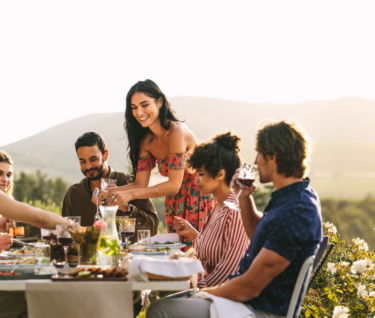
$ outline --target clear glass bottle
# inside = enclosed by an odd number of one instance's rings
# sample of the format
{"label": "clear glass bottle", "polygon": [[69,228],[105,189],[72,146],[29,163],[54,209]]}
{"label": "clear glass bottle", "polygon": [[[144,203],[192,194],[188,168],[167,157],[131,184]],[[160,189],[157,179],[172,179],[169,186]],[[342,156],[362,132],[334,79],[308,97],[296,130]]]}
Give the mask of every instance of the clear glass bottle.
{"label": "clear glass bottle", "polygon": [[102,217],[99,237],[97,244],[97,264],[104,266],[117,266],[119,262],[120,248],[120,244],[116,227],[116,213],[118,209],[118,206],[100,206]]}

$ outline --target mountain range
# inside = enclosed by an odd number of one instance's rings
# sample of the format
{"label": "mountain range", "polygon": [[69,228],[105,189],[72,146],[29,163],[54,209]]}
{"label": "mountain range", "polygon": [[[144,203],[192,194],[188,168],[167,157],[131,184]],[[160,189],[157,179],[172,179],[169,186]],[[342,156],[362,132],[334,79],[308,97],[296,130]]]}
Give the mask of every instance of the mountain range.
{"label": "mountain range", "polygon": [[[178,113],[179,117],[195,134],[199,141],[205,141],[217,133],[230,130],[242,137],[242,155],[245,161],[251,162],[254,158],[254,149],[256,129],[264,121],[270,119],[278,120],[292,118],[299,122],[312,139],[313,151],[310,175],[315,188],[324,196],[348,197],[358,197],[370,193],[375,193],[375,171],[373,160],[375,153],[375,101],[349,97],[331,101],[309,101],[297,104],[250,103],[203,97],[173,97],[171,101],[172,107]],[[124,112],[109,113],[91,114],[68,121],[12,144],[0,146],[1,149],[10,153],[15,163],[15,171],[34,171],[38,169],[52,177],[60,176],[70,183],[79,181],[82,177],[75,151],[74,144],[78,137],[88,131],[96,131],[105,137],[109,151],[109,163],[117,170],[128,170],[127,151],[127,142],[123,127]]]}

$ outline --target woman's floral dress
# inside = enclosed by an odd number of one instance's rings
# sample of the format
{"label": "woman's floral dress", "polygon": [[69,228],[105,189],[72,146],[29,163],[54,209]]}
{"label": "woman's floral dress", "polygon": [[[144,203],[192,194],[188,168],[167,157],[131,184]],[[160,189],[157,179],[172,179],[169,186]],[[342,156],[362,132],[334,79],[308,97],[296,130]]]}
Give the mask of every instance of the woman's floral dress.
{"label": "woman's floral dress", "polygon": [[[159,173],[167,178],[169,169],[184,169],[184,175],[181,187],[178,193],[174,195],[167,195],[165,198],[165,220],[168,233],[176,233],[173,224],[174,216],[178,216],[188,221],[199,232],[204,225],[209,214],[214,207],[216,203],[213,195],[201,195],[195,180],[198,173],[190,174],[186,169],[186,165],[187,151],[183,153],[170,154],[168,159],[159,160],[152,156],[147,156],[139,158],[138,165],[138,171],[150,170],[154,168],[158,162]],[[192,243],[188,237],[183,237],[181,241],[188,246],[192,246]]]}

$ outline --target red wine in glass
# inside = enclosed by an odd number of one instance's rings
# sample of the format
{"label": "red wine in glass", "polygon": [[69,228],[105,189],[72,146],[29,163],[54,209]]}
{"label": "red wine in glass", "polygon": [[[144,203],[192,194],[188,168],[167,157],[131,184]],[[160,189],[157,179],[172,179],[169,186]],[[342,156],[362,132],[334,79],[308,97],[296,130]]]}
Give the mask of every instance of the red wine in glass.
{"label": "red wine in glass", "polygon": [[254,179],[248,179],[238,178],[237,181],[242,184],[246,186],[246,187],[250,187],[253,183],[256,180]]}
{"label": "red wine in glass", "polygon": [[58,237],[58,244],[63,246],[64,247],[70,247],[68,246],[72,245],[73,241],[71,237]]}
{"label": "red wine in glass", "polygon": [[42,236],[42,240],[48,242],[51,240],[50,235],[45,235],[47,236]]}

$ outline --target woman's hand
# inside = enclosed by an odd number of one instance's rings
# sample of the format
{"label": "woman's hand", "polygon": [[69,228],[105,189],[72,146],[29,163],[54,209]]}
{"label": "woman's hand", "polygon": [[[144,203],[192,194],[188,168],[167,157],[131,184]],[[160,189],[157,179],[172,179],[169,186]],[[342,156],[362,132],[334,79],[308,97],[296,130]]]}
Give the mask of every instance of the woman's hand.
{"label": "woman's hand", "polygon": [[12,235],[8,234],[3,234],[1,235],[0,236],[0,251],[7,250],[11,247],[13,243],[13,239]]}
{"label": "woman's hand", "polygon": [[131,191],[122,191],[120,192],[115,192],[110,195],[108,199],[108,205],[117,205],[121,206],[126,204],[134,199],[133,195]]}
{"label": "woman's hand", "polygon": [[238,168],[233,176],[231,181],[230,186],[236,194],[237,196],[240,191],[242,188],[242,191],[240,195],[240,197],[248,197],[254,193],[256,191],[257,187],[255,183],[253,182],[251,186],[249,187],[246,186],[237,182],[239,171],[240,168]]}
{"label": "woman's hand", "polygon": [[98,193],[98,195],[96,195],[95,191],[93,191],[92,200],[93,203],[97,205],[102,205],[107,197],[108,196],[108,192],[104,190],[99,190]]}
{"label": "woman's hand", "polygon": [[195,238],[198,233],[192,225],[184,219],[176,216],[174,216],[174,218],[173,223],[177,233],[180,236],[184,236],[188,237],[192,240]]}
{"label": "woman's hand", "polygon": [[7,232],[6,228],[6,224],[10,221],[8,219],[4,217],[0,217],[0,232]]}

